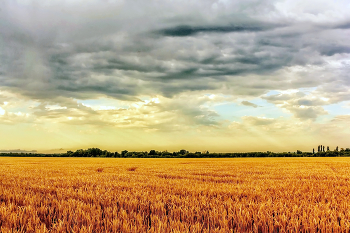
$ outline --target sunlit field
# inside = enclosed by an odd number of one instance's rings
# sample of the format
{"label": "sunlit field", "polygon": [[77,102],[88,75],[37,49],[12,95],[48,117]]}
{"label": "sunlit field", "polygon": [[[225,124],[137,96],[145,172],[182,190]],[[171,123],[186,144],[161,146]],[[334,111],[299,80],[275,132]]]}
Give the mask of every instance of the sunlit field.
{"label": "sunlit field", "polygon": [[0,232],[301,232],[342,232],[350,229],[350,158],[280,158],[224,159],[114,159],[92,158],[0,158]]}

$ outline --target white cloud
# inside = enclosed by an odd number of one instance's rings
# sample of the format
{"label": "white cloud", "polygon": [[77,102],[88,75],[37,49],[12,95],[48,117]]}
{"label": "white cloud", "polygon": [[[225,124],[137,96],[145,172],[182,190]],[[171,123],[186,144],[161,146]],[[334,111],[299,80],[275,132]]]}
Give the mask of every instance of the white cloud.
{"label": "white cloud", "polygon": [[4,115],[5,114],[5,110],[4,109],[0,107],[0,115]]}
{"label": "white cloud", "polygon": [[51,110],[66,109],[68,108],[64,106],[54,105],[47,105],[44,107],[50,111]]}

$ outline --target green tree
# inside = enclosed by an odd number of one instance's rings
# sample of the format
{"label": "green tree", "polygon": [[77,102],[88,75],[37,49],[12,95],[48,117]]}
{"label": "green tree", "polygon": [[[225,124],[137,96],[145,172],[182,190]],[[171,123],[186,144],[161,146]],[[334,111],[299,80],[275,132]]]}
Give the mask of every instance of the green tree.
{"label": "green tree", "polygon": [[179,154],[184,155],[185,155],[187,151],[183,149],[179,151]]}
{"label": "green tree", "polygon": [[149,155],[156,155],[156,151],[154,150],[150,150]]}
{"label": "green tree", "polygon": [[123,150],[121,153],[121,157],[126,157],[126,156],[128,152],[127,150]]}

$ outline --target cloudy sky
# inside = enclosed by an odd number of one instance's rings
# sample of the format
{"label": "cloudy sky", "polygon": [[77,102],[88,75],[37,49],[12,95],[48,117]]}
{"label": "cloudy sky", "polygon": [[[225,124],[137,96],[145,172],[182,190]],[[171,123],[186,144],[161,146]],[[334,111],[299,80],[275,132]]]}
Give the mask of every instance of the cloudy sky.
{"label": "cloudy sky", "polygon": [[36,150],[40,152],[54,152],[94,147],[116,151],[124,150],[137,151],[154,149],[173,151],[177,150],[230,152],[249,151],[309,151],[321,144],[330,146],[349,147],[350,123],[350,2],[346,0],[264,0],[188,0],[184,1],[160,0],[54,0],[50,1],[32,0],[0,0],[0,150]]}

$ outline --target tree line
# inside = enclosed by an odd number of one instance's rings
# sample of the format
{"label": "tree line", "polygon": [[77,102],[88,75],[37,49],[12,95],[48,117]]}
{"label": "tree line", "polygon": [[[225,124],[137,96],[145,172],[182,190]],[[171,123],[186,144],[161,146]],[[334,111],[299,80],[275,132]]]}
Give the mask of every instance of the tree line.
{"label": "tree line", "polygon": [[350,156],[350,148],[343,149],[342,147],[339,151],[338,147],[334,150],[329,150],[328,146],[326,151],[323,146],[319,145],[317,153],[313,148],[313,152],[303,152],[299,150],[295,152],[269,152],[271,151],[263,152],[253,152],[231,153],[212,153],[208,151],[200,152],[190,152],[184,149],[176,152],[160,151],[153,150],[137,152],[135,151],[130,152],[126,150],[120,152],[111,152],[106,150],[102,150],[98,148],[79,149],[74,152],[72,151],[68,151],[65,153],[53,154],[31,153],[0,153],[0,156],[19,157],[93,157],[116,158],[233,158],[256,157],[336,157],[341,156],[343,157]]}

